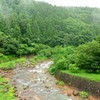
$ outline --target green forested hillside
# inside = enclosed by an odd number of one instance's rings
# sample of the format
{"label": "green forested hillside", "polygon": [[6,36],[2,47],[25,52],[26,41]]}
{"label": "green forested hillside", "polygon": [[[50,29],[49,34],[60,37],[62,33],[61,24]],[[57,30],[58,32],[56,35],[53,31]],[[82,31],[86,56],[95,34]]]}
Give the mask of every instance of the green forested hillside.
{"label": "green forested hillside", "polygon": [[[79,77],[82,83],[81,78],[85,78],[89,83],[90,89],[91,87],[92,81],[99,82],[100,84],[100,8],[78,7],[62,7],[54,6],[44,2],[40,2],[33,0],[0,0],[0,100],[14,100],[18,98],[21,99],[29,99],[25,97],[36,99],[40,99],[36,94],[43,92],[44,95],[39,96],[39,97],[47,95],[50,91],[51,95],[44,100],[49,99],[53,96],[57,95],[55,88],[56,83],[63,86],[65,82],[59,80],[55,83],[50,83],[53,81],[47,73],[44,69],[48,67],[48,71],[50,74],[55,75],[57,71],[63,73],[73,75],[71,76]],[[91,90],[95,93],[99,95],[99,91],[98,84],[96,89],[95,83]],[[81,95],[87,97],[87,93],[83,91]],[[14,88],[10,85],[10,82],[13,82]],[[18,91],[21,86],[23,91]],[[49,68],[49,63],[46,61],[48,61],[52,64]],[[67,96],[67,91],[64,91],[62,87],[62,89]],[[35,88],[31,88],[34,83]],[[38,89],[39,91],[38,93],[34,94]],[[32,97],[28,94],[32,92]],[[39,82],[43,81],[43,85]],[[81,96],[79,92],[78,97]],[[37,67],[34,66],[38,63]],[[77,92],[76,90],[71,93]],[[16,77],[12,75],[18,75]],[[18,82],[19,79],[22,82]],[[70,85],[73,83],[67,83]],[[35,91],[36,85],[37,87],[36,91]],[[38,80],[33,80],[36,78]],[[83,86],[85,84],[82,84],[82,88]],[[14,80],[12,81],[13,76]],[[71,82],[73,82],[72,80],[71,78]],[[87,81],[83,81],[83,83],[85,82]],[[56,90],[60,93],[60,91]],[[74,96],[74,94],[71,95]],[[69,87],[68,90],[69,92]],[[95,100],[97,99],[92,99]]]}
{"label": "green forested hillside", "polygon": [[22,49],[26,48],[30,51],[32,43],[44,44],[48,45],[52,47],[59,45],[66,46],[70,45],[75,46],[91,41],[96,38],[96,37],[100,32],[100,28],[99,30],[100,24],[100,10],[99,8],[77,7],[59,7],[53,6],[49,4],[41,2],[38,2],[30,0],[30,2],[26,0],[0,0],[0,52],[6,54],[12,53],[15,54],[19,54],[20,51],[22,51]]}

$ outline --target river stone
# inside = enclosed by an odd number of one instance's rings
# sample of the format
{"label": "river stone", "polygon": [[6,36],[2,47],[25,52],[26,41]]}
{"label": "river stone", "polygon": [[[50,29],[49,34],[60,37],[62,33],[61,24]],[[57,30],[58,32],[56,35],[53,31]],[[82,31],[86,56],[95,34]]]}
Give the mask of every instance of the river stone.
{"label": "river stone", "polygon": [[71,96],[71,93],[67,93],[67,96]]}
{"label": "river stone", "polygon": [[15,93],[15,97],[18,97],[18,93]]}
{"label": "river stone", "polygon": [[74,96],[78,96],[79,94],[80,93],[76,90],[74,90],[73,93]]}
{"label": "river stone", "polygon": [[12,82],[12,85],[15,86],[16,86],[16,82]]}
{"label": "river stone", "polygon": [[29,85],[23,85],[23,89],[25,90],[29,88]]}
{"label": "river stone", "polygon": [[45,88],[49,88],[49,86],[45,85]]}

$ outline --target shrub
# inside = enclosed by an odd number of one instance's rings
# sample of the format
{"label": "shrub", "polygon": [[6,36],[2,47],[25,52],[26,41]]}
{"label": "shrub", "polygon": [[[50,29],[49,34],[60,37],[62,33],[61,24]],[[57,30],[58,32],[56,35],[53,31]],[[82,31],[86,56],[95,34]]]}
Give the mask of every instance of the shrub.
{"label": "shrub", "polygon": [[0,63],[2,63],[10,60],[9,57],[5,56],[4,54],[0,53]]}
{"label": "shrub", "polygon": [[20,58],[18,59],[14,62],[21,64],[27,63],[26,62],[26,58]]}
{"label": "shrub", "polygon": [[38,55],[30,59],[30,63],[33,65],[40,61],[42,61],[48,59],[44,56],[42,55]]}
{"label": "shrub", "polygon": [[46,48],[48,49],[44,49],[40,51],[39,52],[40,55],[43,55],[49,58],[54,54],[52,48]]}
{"label": "shrub", "polygon": [[64,70],[65,70],[67,66],[66,59],[64,58],[60,58],[56,63],[57,69]]}
{"label": "shrub", "polygon": [[7,62],[0,64],[0,68],[6,70],[13,69],[15,67],[16,63],[14,61],[10,61],[8,62]]}
{"label": "shrub", "polygon": [[95,71],[100,70],[100,44],[98,42],[94,41],[92,42],[90,42],[86,44],[79,46],[76,53],[76,57],[75,61],[77,65],[80,69],[91,70],[93,71],[91,72],[97,72]]}
{"label": "shrub", "polygon": [[51,65],[48,70],[51,75],[54,75],[56,71],[56,67],[53,65]]}
{"label": "shrub", "polygon": [[69,70],[73,73],[78,73],[79,72],[79,68],[75,65],[77,64],[70,64],[69,66]]}
{"label": "shrub", "polygon": [[34,58],[31,58],[30,60],[30,64],[35,65],[36,61],[35,62]]}
{"label": "shrub", "polygon": [[59,80],[58,81],[57,79],[56,84],[63,86],[64,86],[64,82]]}
{"label": "shrub", "polygon": [[41,50],[47,49],[49,46],[41,44],[32,43],[31,46],[32,47],[36,48],[34,50],[34,54],[38,54]]}
{"label": "shrub", "polygon": [[[0,100],[15,100],[14,92],[14,88],[12,87],[8,84],[10,82],[4,79],[5,78],[0,77]],[[7,91],[8,92],[4,93],[4,89],[7,88]],[[7,84],[4,84],[5,83]]]}
{"label": "shrub", "polygon": [[84,99],[88,98],[89,94],[87,92],[83,91],[78,94]]}

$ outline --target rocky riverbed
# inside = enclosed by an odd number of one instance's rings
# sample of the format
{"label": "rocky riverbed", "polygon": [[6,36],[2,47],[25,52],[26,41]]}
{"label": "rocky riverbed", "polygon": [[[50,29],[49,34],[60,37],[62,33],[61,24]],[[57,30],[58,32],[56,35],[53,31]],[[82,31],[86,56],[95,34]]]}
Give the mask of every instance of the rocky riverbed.
{"label": "rocky riverbed", "polygon": [[37,64],[34,68],[26,67],[24,68],[18,67],[14,69],[13,75],[11,79],[11,83],[14,87],[15,88],[16,100],[72,100],[72,99],[65,95],[62,91],[56,84],[56,79],[47,72],[47,68],[54,62],[51,61],[47,61]]}

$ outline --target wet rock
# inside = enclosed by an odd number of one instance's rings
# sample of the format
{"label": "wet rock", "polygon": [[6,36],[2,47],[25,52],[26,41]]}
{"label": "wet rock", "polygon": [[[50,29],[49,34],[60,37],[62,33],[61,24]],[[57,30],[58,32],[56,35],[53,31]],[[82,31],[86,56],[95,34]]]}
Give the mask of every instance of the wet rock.
{"label": "wet rock", "polygon": [[21,100],[29,100],[24,97],[21,97]]}
{"label": "wet rock", "polygon": [[43,82],[44,83],[45,83],[44,79]]}
{"label": "wet rock", "polygon": [[73,93],[74,96],[78,96],[79,94],[80,93],[76,90],[74,90]]}
{"label": "wet rock", "polygon": [[13,86],[16,86],[16,82],[15,79],[12,83]]}
{"label": "wet rock", "polygon": [[97,90],[98,94],[100,91],[100,90]]}
{"label": "wet rock", "polygon": [[37,83],[36,79],[35,81],[34,79],[34,83]]}
{"label": "wet rock", "polygon": [[18,93],[15,93],[15,97],[18,97]]}
{"label": "wet rock", "polygon": [[71,93],[67,93],[67,96],[71,96]]}
{"label": "wet rock", "polygon": [[19,77],[16,77],[16,79],[19,79]]}
{"label": "wet rock", "polygon": [[17,86],[14,86],[14,89],[17,89]]}
{"label": "wet rock", "polygon": [[20,98],[22,97],[22,93],[20,92],[17,97]]}
{"label": "wet rock", "polygon": [[49,86],[45,85],[45,88],[49,88]]}
{"label": "wet rock", "polygon": [[16,87],[14,90],[14,93],[18,92],[17,91]]}
{"label": "wet rock", "polygon": [[50,92],[50,90],[47,91]]}
{"label": "wet rock", "polygon": [[23,88],[25,90],[29,88],[29,85],[24,85]]}
{"label": "wet rock", "polygon": [[13,80],[13,82],[16,82],[16,80]]}

